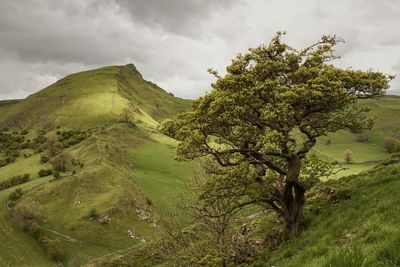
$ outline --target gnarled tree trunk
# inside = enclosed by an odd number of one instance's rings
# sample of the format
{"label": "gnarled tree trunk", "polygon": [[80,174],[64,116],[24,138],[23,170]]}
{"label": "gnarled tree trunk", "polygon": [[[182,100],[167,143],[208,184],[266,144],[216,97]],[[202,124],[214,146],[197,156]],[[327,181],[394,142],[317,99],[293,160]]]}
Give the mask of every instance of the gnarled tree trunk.
{"label": "gnarled tree trunk", "polygon": [[291,239],[299,235],[299,233],[305,228],[304,215],[305,189],[301,182],[299,181],[299,177],[301,165],[300,159],[297,155],[293,155],[288,162],[288,172],[286,178],[285,185],[283,189],[283,202],[285,206],[283,215],[286,226],[286,237]]}

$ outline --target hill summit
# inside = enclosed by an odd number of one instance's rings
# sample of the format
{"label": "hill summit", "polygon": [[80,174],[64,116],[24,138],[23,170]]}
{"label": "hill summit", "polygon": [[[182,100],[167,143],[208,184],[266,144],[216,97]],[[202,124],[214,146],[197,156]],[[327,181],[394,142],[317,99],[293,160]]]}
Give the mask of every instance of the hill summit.
{"label": "hill summit", "polygon": [[168,93],[153,83],[145,80],[133,64],[121,66],[111,66],[77,73],[66,76],[53,84],[23,100],[3,108],[0,126],[16,128],[25,128],[53,126],[60,125],[75,128],[87,128],[108,123],[116,122],[121,119],[121,114],[130,115],[138,122],[154,125],[166,118],[172,117],[190,107],[190,101],[174,97],[171,93]]}

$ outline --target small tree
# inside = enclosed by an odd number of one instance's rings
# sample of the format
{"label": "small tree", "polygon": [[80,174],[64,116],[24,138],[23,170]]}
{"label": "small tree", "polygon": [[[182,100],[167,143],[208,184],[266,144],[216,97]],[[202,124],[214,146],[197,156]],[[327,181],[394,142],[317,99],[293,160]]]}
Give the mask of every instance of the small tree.
{"label": "small tree", "polygon": [[71,157],[70,153],[67,152],[63,152],[55,158],[54,159],[52,163],[54,170],[58,172],[65,172],[67,168],[67,166],[71,161]]}
{"label": "small tree", "polygon": [[53,157],[58,154],[62,152],[63,148],[63,143],[59,142],[56,137],[52,136],[45,141],[44,148],[48,150],[50,158],[51,157]]}
{"label": "small tree", "polygon": [[389,153],[393,153],[398,152],[400,151],[400,140],[394,137],[386,137],[384,140],[384,146]]}
{"label": "small tree", "polygon": [[216,71],[210,70],[217,78],[212,91],[194,102],[192,111],[182,114],[177,118],[181,121],[176,135],[183,140],[177,147],[178,159],[193,159],[210,155],[222,168],[237,168],[237,172],[245,165],[253,179],[264,193],[264,202],[281,216],[286,226],[287,236],[292,238],[298,235],[305,225],[303,211],[307,189],[300,175],[307,154],[316,143],[317,138],[330,132],[346,129],[357,131],[370,128],[374,121],[367,116],[368,107],[356,105],[358,99],[383,96],[389,87],[389,82],[393,77],[378,72],[343,69],[334,66],[328,62],[337,58],[333,55],[335,46],[340,40],[334,36],[323,36],[321,40],[304,49],[297,50],[282,42],[282,33],[278,33],[269,44],[252,49],[245,55],[239,54],[227,68],[227,74],[220,77]]}
{"label": "small tree", "polygon": [[347,164],[353,163],[353,154],[352,150],[348,149],[346,151],[345,149],[344,156],[344,162]]}
{"label": "small tree", "polygon": [[20,199],[23,194],[23,192],[21,188],[19,188],[15,190],[9,195],[9,200],[14,201],[18,201],[16,200]]}

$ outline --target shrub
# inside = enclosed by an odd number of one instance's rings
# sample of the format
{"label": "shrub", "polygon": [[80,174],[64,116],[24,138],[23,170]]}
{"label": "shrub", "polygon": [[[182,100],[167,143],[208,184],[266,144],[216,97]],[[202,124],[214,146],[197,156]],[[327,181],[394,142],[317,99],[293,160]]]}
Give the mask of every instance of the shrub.
{"label": "shrub", "polygon": [[40,159],[40,163],[45,164],[43,163],[47,163],[49,160],[49,156],[45,155],[42,155]]}
{"label": "shrub", "polygon": [[71,155],[67,152],[63,152],[55,158],[52,164],[55,171],[64,172],[66,171],[67,167],[67,166],[71,161]]}
{"label": "shrub", "polygon": [[20,146],[21,149],[25,149],[29,148],[31,144],[29,144],[31,143],[27,141],[27,142],[22,143]]}
{"label": "shrub", "polygon": [[384,140],[384,146],[389,153],[391,153],[400,152],[400,140],[394,137],[386,137]]}
{"label": "shrub", "polygon": [[53,157],[58,154],[62,152],[64,146],[63,143],[58,141],[54,138],[50,138],[46,141],[45,146],[45,148],[48,149],[50,158],[51,157]]}
{"label": "shrub", "polygon": [[12,209],[11,216],[16,222],[20,224],[25,228],[26,224],[27,221],[31,221],[35,219],[36,217],[36,209],[33,205],[29,204],[25,205],[22,205]]}
{"label": "shrub", "polygon": [[369,137],[367,133],[362,133],[358,135],[357,134],[356,141],[362,143],[367,143],[369,141]]}
{"label": "shrub", "polygon": [[43,135],[42,134],[38,135],[34,140],[33,138],[33,142],[37,147],[37,145],[44,144],[47,140],[47,138]]}
{"label": "shrub", "polygon": [[11,177],[8,179],[1,182],[0,183],[0,190],[2,190],[14,186],[25,183],[25,182],[29,181],[30,177],[30,175],[29,174],[25,174],[21,176],[21,175]]}
{"label": "shrub", "polygon": [[38,173],[39,176],[42,177],[48,176],[52,174],[53,174],[53,170],[49,169],[41,169]]}
{"label": "shrub", "polygon": [[23,194],[23,192],[21,188],[19,188],[15,190],[9,195],[9,200],[14,201],[18,201],[16,200],[20,199]]}
{"label": "shrub", "polygon": [[347,149],[344,153],[344,162],[348,164],[353,163],[353,152],[349,149]]}
{"label": "shrub", "polygon": [[45,235],[44,235],[40,237],[38,241],[45,249],[51,258],[53,260],[57,261],[61,261],[64,257],[65,255],[63,249],[61,248],[59,240],[55,239],[50,239]]}
{"label": "shrub", "polygon": [[54,172],[53,176],[55,180],[56,179],[59,179],[61,176],[59,172]]}

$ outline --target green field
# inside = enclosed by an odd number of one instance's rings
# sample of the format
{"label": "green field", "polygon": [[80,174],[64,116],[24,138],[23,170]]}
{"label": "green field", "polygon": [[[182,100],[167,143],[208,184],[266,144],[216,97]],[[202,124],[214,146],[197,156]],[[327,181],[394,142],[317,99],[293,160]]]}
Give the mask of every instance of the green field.
{"label": "green field", "polygon": [[171,140],[162,140],[164,143],[152,142],[147,144],[140,148],[131,151],[133,163],[133,180],[150,198],[154,200],[155,204],[161,215],[166,216],[172,216],[181,203],[181,201],[187,188],[187,182],[192,176],[197,164],[192,162],[179,162],[174,160],[175,154],[175,142]]}

